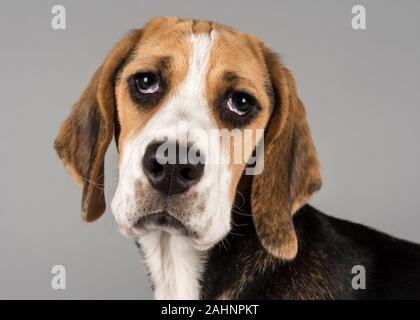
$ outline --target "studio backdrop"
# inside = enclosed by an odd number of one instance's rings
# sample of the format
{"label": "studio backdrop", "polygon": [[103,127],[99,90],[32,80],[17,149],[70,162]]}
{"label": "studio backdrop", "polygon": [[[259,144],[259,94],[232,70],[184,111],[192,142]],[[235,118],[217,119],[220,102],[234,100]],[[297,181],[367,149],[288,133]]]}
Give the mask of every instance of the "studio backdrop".
{"label": "studio backdrop", "polygon": [[[257,35],[279,55],[295,76],[299,95],[305,104],[308,119],[321,164],[323,187],[310,201],[315,207],[334,216],[371,226],[400,238],[420,243],[420,169],[419,86],[420,82],[419,1],[350,0],[288,1],[210,1],[164,0],[87,1],[51,0],[37,1],[10,0],[0,2],[0,89],[1,95],[0,124],[0,298],[73,299],[148,299],[153,297],[142,261],[133,242],[118,233],[109,205],[118,181],[118,165],[115,144],[106,152],[105,193],[108,205],[105,215],[95,223],[87,224],[80,219],[80,190],[69,178],[53,149],[53,142],[63,120],[113,45],[131,29],[140,28],[154,16],[172,16],[211,20]],[[65,270],[65,288],[55,288],[53,278],[59,270]],[[352,10],[358,4],[365,8],[365,21],[352,21],[357,13]],[[64,10],[66,15],[59,20],[56,15]]]}

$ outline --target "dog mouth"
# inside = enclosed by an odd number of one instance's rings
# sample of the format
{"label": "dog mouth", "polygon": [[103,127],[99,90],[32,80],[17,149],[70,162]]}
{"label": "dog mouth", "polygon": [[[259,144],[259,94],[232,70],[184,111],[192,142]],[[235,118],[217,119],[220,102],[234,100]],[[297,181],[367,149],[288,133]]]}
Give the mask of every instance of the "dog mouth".
{"label": "dog mouth", "polygon": [[186,236],[196,236],[196,233],[186,226],[182,221],[170,214],[166,211],[159,211],[161,212],[151,213],[146,215],[137,220],[134,225],[134,228],[139,229],[161,229],[168,232],[175,231]]}

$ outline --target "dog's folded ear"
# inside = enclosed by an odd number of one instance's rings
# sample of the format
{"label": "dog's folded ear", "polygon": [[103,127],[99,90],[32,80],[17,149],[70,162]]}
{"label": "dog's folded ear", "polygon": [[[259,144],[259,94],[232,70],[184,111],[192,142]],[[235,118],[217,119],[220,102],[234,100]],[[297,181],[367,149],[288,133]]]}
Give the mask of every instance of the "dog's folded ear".
{"label": "dog's folded ear", "polygon": [[277,55],[265,47],[264,52],[266,62],[271,78],[273,93],[273,102],[274,108],[265,133],[264,146],[264,168],[261,174],[253,177],[251,202],[254,222],[258,236],[264,248],[274,256],[286,260],[291,260],[296,256],[298,249],[298,243],[292,217],[295,212],[308,201],[311,195],[321,187],[321,181],[319,163],[307,121],[304,106],[297,95],[294,80],[291,74],[281,63]]}
{"label": "dog's folded ear", "polygon": [[112,138],[114,127],[115,100],[114,95],[114,78],[116,72],[130,54],[141,37],[142,30],[133,30],[117,44],[108,55],[102,65],[94,74],[89,84],[73,107],[72,111],[62,125],[54,144],[55,149],[67,170],[82,189],[82,219],[87,222],[93,221],[100,217],[105,210],[105,201],[103,189],[104,185],[104,157],[108,146]]}

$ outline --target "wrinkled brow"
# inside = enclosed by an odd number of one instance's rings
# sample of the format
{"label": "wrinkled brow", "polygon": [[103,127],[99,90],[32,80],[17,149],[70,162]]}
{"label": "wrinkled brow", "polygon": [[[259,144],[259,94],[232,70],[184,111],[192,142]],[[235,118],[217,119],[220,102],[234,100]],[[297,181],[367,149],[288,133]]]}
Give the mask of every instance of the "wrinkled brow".
{"label": "wrinkled brow", "polygon": [[[149,68],[141,71],[154,71],[159,72],[163,74],[169,70],[171,65],[172,59],[170,56],[157,56],[155,57],[142,58],[142,62],[145,63]],[[134,58],[135,55],[133,51],[129,56],[120,63],[120,65],[114,75],[114,87],[121,79],[121,75],[125,68]]]}
{"label": "wrinkled brow", "polygon": [[246,83],[254,88],[255,88],[255,84],[249,79],[241,76],[236,73],[231,71],[226,71],[228,72],[225,72],[222,79],[226,86],[231,87],[229,86],[233,86],[239,82],[246,82]]}
{"label": "wrinkled brow", "polygon": [[[253,81],[245,77],[243,77],[234,72],[230,71],[228,71],[224,73],[222,80],[225,86],[225,87],[230,88],[234,87],[238,82],[243,82],[255,89],[256,89],[256,87]],[[267,77],[264,81],[264,90],[269,99],[270,103],[270,107],[273,107],[275,103],[276,99],[275,93],[274,91],[272,82],[271,82],[269,77]]]}

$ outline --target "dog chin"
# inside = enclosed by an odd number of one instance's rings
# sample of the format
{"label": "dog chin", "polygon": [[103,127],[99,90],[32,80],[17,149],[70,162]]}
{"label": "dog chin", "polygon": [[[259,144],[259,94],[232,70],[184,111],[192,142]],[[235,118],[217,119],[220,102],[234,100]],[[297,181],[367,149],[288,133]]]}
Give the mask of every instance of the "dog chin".
{"label": "dog chin", "polygon": [[120,225],[119,224],[118,229],[121,234],[128,238],[137,240],[143,236],[146,236],[154,232],[165,232],[175,237],[179,236],[191,239],[191,245],[195,250],[200,251],[207,251],[224,239],[224,236],[214,240],[206,239],[205,240],[201,237],[197,236],[195,237],[186,235],[185,233],[175,228],[162,226],[152,225],[148,225],[140,227],[128,227]]}
{"label": "dog chin", "polygon": [[171,235],[176,236],[185,236],[183,233],[176,229],[169,227],[150,225],[142,227],[127,227],[119,225],[118,228],[119,232],[123,235],[128,238],[135,239],[137,239],[143,236],[149,235],[150,233],[157,232],[165,232]]}

